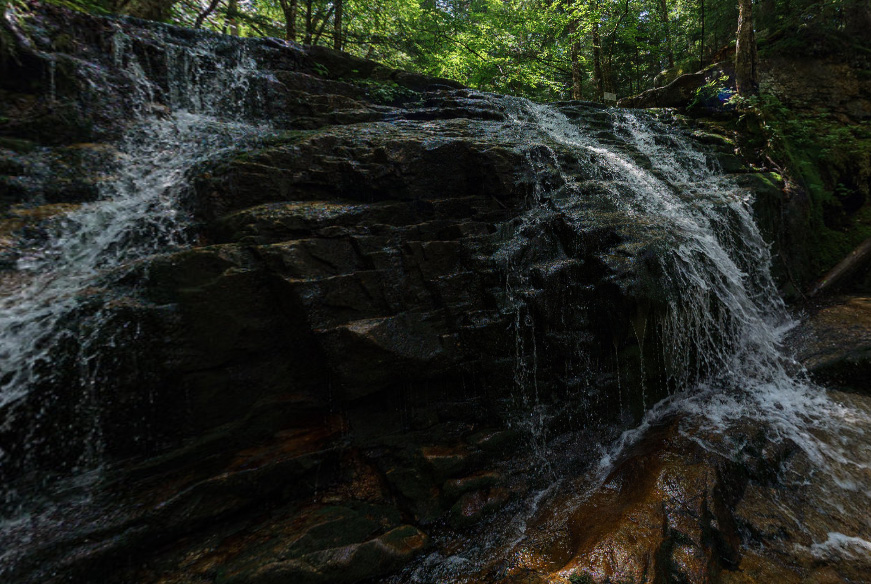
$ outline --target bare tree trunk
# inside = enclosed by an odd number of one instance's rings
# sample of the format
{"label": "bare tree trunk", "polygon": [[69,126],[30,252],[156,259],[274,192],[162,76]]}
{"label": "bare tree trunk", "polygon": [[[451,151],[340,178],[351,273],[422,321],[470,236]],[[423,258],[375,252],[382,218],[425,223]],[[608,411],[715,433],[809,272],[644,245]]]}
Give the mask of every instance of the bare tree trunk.
{"label": "bare tree trunk", "polygon": [[736,89],[739,95],[754,95],[758,93],[758,61],[756,40],[753,26],[752,7],[752,0],[739,0],[739,10],[735,64],[735,71]]}
{"label": "bare tree trunk", "polygon": [[334,0],[335,11],[334,18],[334,48],[341,51],[343,43],[343,0]]}
{"label": "bare tree trunk", "polygon": [[295,42],[296,40],[296,23],[298,8],[298,0],[280,0],[280,4],[285,20],[285,40]]}
{"label": "bare tree trunk", "polygon": [[311,45],[312,41],[312,37],[314,32],[313,11],[313,0],[306,0],[305,27],[305,44]]}
{"label": "bare tree trunk", "polygon": [[705,6],[705,0],[700,0],[700,16],[701,32],[700,37],[699,60],[699,69],[703,69],[705,65],[705,33],[706,35],[705,27],[706,23]]}
{"label": "bare tree trunk", "polygon": [[607,59],[603,60],[602,65],[603,92],[615,94],[613,70],[612,65],[612,56],[610,53]]}
{"label": "bare tree trunk", "polygon": [[309,44],[318,44],[328,22],[333,14],[334,7],[332,5],[324,16],[320,10],[315,16],[313,20],[315,22],[321,22],[317,30],[314,35],[312,42]]}
{"label": "bare tree trunk", "polygon": [[666,52],[668,63],[670,68],[674,67],[674,55],[671,38],[670,29],[669,13],[668,9],[667,0],[659,0],[658,6],[659,4],[660,16],[663,22],[666,45]]}
{"label": "bare tree trunk", "polygon": [[237,16],[238,14],[238,0],[229,0],[227,10],[227,24],[229,28],[229,34],[233,36],[239,36],[239,28]]}
{"label": "bare tree trunk", "polygon": [[857,269],[866,265],[871,257],[871,238],[868,238],[850,253],[824,276],[814,287],[809,295],[813,297],[822,292],[828,289],[836,286],[848,276],[856,272]]}
{"label": "bare tree trunk", "polygon": [[577,21],[573,21],[569,27],[569,31],[571,42],[570,50],[571,68],[572,81],[571,90],[572,99],[578,100],[582,99],[582,72],[580,62],[581,45],[579,40],[576,35],[577,33]]}
{"label": "bare tree trunk", "polygon": [[594,68],[594,79],[596,94],[596,99],[601,102],[604,100],[603,77],[601,53],[601,41],[599,33],[599,25],[597,21],[593,25],[592,35]]}

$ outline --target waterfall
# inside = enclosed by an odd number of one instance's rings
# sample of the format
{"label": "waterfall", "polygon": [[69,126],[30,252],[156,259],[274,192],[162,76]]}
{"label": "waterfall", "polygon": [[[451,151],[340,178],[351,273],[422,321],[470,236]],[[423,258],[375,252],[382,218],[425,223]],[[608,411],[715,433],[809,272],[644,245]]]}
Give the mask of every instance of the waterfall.
{"label": "waterfall", "polygon": [[[487,531],[481,541],[446,558],[437,550],[396,578],[411,582],[461,581],[524,538],[527,520],[561,487],[559,460],[570,442],[557,442],[550,422],[575,405],[593,403],[614,415],[584,421],[605,428],[597,459],[583,469],[593,490],[647,430],[669,417],[680,418],[683,432],[707,450],[731,457],[730,431],[744,424],[759,428],[769,442],[794,444],[819,476],[811,486],[799,469],[781,479],[795,489],[813,488],[825,494],[814,499],[825,514],[856,517],[855,531],[823,533],[808,549],[818,557],[867,553],[870,522],[863,513],[871,471],[871,447],[861,440],[871,429],[870,415],[844,398],[815,385],[784,349],[783,338],[797,324],[779,297],[770,272],[771,254],[754,221],[750,198],[667,115],[587,107],[584,120],[572,115],[572,105],[540,105],[522,99],[485,96],[504,119],[487,118],[524,163],[516,175],[529,186],[526,211],[480,236],[496,249],[490,260],[504,280],[493,298],[515,334],[513,347],[502,347],[514,361],[515,422],[530,434],[537,468],[548,476],[509,504],[513,519]],[[90,505],[88,488],[102,479],[109,458],[101,431],[102,399],[115,389],[110,355],[135,352],[140,332],[116,314],[135,294],[153,257],[194,245],[188,202],[191,177],[205,164],[258,144],[268,132],[270,72],[259,71],[250,42],[150,25],[148,47],[115,22],[111,49],[101,67],[81,67],[93,87],[110,92],[121,76],[128,119],[123,136],[100,156],[99,197],[56,216],[42,234],[20,242],[15,269],[0,275],[0,561],[0,575],[12,570],[45,533],[74,548],[83,532],[103,538],[103,522],[113,521],[144,538],[153,527],[135,523],[145,517],[160,528],[161,514],[128,519],[114,499],[104,520],[103,499]],[[594,250],[610,287],[635,303],[623,331],[607,331],[599,336],[598,363],[587,353],[593,336],[582,329],[603,309],[591,294],[578,304],[558,307],[575,362],[566,364],[564,403],[547,402],[555,376],[546,374],[548,347],[537,319],[535,270],[557,270],[584,255],[564,241],[585,242],[591,231],[607,233],[614,241]],[[48,64],[50,101],[63,100],[62,67],[53,58]],[[415,124],[393,109],[382,124]],[[621,352],[621,343],[637,349],[637,357]],[[317,196],[333,195],[325,185]]]}
{"label": "waterfall", "polygon": [[[553,196],[551,203],[580,223],[611,221],[616,228],[629,230],[643,224],[645,233],[636,237],[656,250],[657,276],[643,282],[646,294],[664,297],[668,309],[658,331],[661,344],[672,354],[669,371],[678,393],[650,409],[641,425],[627,432],[604,456],[600,467],[607,469],[616,456],[655,421],[675,412],[688,413],[710,430],[726,434],[731,424],[750,420],[766,427],[771,440],[792,440],[817,464],[831,472],[850,474],[850,469],[867,469],[871,458],[865,448],[852,452],[843,447],[849,434],[862,433],[871,422],[866,414],[829,397],[824,389],[810,382],[800,366],[783,350],[783,336],[796,325],[780,299],[770,274],[770,252],[752,217],[751,199],[674,126],[659,120],[655,114],[620,110],[609,112],[620,147],[596,138],[589,128],[577,125],[556,108],[526,102],[512,105],[515,121],[533,142],[568,147],[573,161],[583,168],[582,176],[598,178],[597,191],[587,192],[576,171],[562,170],[563,187],[572,193]],[[840,483],[855,484],[851,479],[841,477]],[[635,159],[627,152],[626,145],[639,156]]]}
{"label": "waterfall", "polygon": [[[602,110],[605,130],[571,119],[559,107],[506,98],[501,103],[525,146],[528,165],[535,178],[525,215],[495,256],[508,271],[507,293],[517,313],[517,382],[529,412],[521,415],[521,425],[534,434],[545,426],[527,361],[534,358],[534,346],[525,357],[521,331],[535,324],[521,319],[525,312],[522,290],[526,280],[522,266],[539,240],[534,238],[555,214],[565,217],[581,237],[589,228],[607,226],[626,236],[626,252],[641,277],[635,283],[639,295],[659,299],[664,309],[656,324],[655,339],[662,345],[671,395],[652,406],[641,419],[602,447],[587,487],[593,493],[629,449],[662,420],[680,415],[682,432],[708,450],[728,458],[740,450],[728,438],[748,425],[761,430],[770,444],[787,443],[797,448],[816,474],[813,483],[797,468],[779,479],[796,492],[812,498],[834,525],[854,517],[856,533],[828,532],[810,548],[814,556],[852,558],[868,550],[871,525],[864,510],[871,499],[871,449],[862,437],[871,431],[871,416],[842,396],[834,396],[814,383],[784,348],[784,338],[797,324],[778,294],[770,272],[771,254],[752,216],[752,197],[719,169],[666,114],[620,110]],[[521,542],[536,507],[560,486],[558,481],[535,493],[516,509],[515,520],[487,533],[481,547],[446,557],[435,551],[401,581],[422,582],[440,579],[462,582],[494,561],[512,565],[501,555]],[[623,409],[618,370],[614,400]],[[543,438],[532,436],[537,451]]]}
{"label": "waterfall", "polygon": [[[116,23],[111,64],[104,69],[82,68],[94,87],[111,88],[110,68],[120,71],[133,89],[130,99],[131,120],[122,138],[115,144],[98,183],[99,197],[53,220],[47,234],[20,244],[14,277],[0,282],[0,411],[4,416],[2,430],[19,429],[15,444],[0,443],[0,476],[31,471],[45,465],[39,458],[49,456],[48,466],[82,473],[102,465],[99,392],[112,393],[113,380],[101,371],[105,352],[121,341],[105,331],[113,310],[112,286],[117,286],[144,258],[188,245],[186,199],[190,169],[263,138],[269,128],[261,119],[263,93],[251,81],[262,77],[245,43],[236,43],[230,51],[218,35],[201,35],[193,45],[180,43],[170,27],[155,27],[154,33],[165,60],[166,78],[160,81],[147,76],[135,44]],[[61,416],[64,426],[57,426],[48,407],[54,402],[74,411],[72,416]],[[0,516],[15,513],[21,503],[13,491],[3,488],[7,502]],[[64,354],[72,357],[71,371],[60,371]],[[47,433],[62,441],[62,448],[48,443]]]}
{"label": "waterfall", "polygon": [[[639,266],[638,294],[661,299],[666,309],[658,324],[658,340],[669,353],[668,370],[671,385],[680,395],[661,404],[656,411],[671,408],[696,409],[703,399],[728,400],[729,406],[705,411],[712,424],[771,411],[788,411],[803,418],[828,403],[822,390],[808,382],[797,364],[782,351],[782,337],[795,325],[778,295],[770,273],[771,254],[752,217],[751,200],[673,125],[658,120],[654,114],[616,110],[610,113],[613,134],[609,142],[552,107],[517,100],[509,105],[514,122],[533,148],[548,147],[561,172],[557,187],[538,185],[525,224],[536,224],[545,214],[560,213],[569,217],[580,232],[592,225],[607,226],[631,237],[631,261],[655,260],[655,269]],[[778,414],[770,420],[783,432],[799,432],[800,422]],[[517,236],[503,247],[502,254],[515,253],[526,244]],[[781,407],[759,407],[769,400],[785,399]]]}

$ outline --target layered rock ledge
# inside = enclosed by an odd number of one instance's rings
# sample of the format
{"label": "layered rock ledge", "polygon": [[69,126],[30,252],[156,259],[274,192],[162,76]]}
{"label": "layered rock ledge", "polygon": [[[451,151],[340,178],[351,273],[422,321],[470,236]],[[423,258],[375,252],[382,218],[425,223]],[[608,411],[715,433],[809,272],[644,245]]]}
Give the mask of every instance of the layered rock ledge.
{"label": "layered rock ledge", "polygon": [[[56,495],[67,515],[58,523],[50,510],[4,533],[6,542],[36,533],[33,544],[7,555],[1,574],[19,582],[357,582],[387,577],[432,548],[448,549],[488,530],[488,517],[506,512],[547,479],[533,446],[561,449],[566,467],[585,468],[599,436],[642,415],[645,407],[667,393],[661,351],[650,350],[659,300],[646,297],[638,282],[651,254],[641,225],[635,232],[602,222],[586,224],[537,196],[536,186],[561,184],[560,145],[531,144],[518,126],[516,104],[441,80],[392,70],[323,48],[219,37],[126,20],[108,20],[47,8],[33,17],[16,57],[3,56],[0,135],[3,215],[0,286],[14,286],[22,241],[31,241],[67,210],[97,197],[95,167],[116,164],[114,145],[139,107],[132,58],[155,88],[146,115],[170,115],[174,91],[168,46],[179,52],[205,42],[218,54],[245,54],[259,64],[238,115],[272,128],[257,146],[191,169],[187,206],[192,246],[140,260],[105,289],[88,289],[82,311],[101,311],[109,325],[95,401],[80,402],[83,382],[71,375],[35,391],[15,406],[0,436],[13,464],[3,470],[4,478],[27,489],[38,472],[65,471],[83,438],[99,437],[103,476],[82,501],[66,492]],[[708,154],[752,191],[776,200],[778,178],[748,171],[727,141],[698,134],[709,143]],[[632,159],[644,158],[616,135],[610,111],[591,104],[568,103],[559,111]],[[621,177],[578,176],[590,194]],[[79,428],[70,413],[94,410],[97,424]],[[701,465],[688,488],[715,488]],[[26,426],[25,411],[44,412],[38,423]],[[652,509],[649,529],[663,517]]]}

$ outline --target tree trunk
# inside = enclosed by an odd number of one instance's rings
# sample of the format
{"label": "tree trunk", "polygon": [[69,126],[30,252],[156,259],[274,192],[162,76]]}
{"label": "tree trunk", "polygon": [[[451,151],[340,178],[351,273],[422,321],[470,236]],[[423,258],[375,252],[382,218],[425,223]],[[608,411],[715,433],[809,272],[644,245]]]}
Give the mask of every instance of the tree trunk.
{"label": "tree trunk", "polygon": [[737,93],[741,95],[754,95],[758,93],[758,61],[757,50],[752,13],[752,0],[739,0],[739,10],[735,64],[735,76]]}
{"label": "tree trunk", "polygon": [[[699,69],[703,69],[705,65],[705,33],[706,35],[705,27],[706,23],[705,4],[705,0],[700,0],[700,22],[701,28],[700,37],[699,60]],[[739,0],[739,2],[743,2],[745,0]]]}
{"label": "tree trunk", "polygon": [[343,43],[343,0],[334,0],[335,11],[334,18],[334,49],[341,50]]}
{"label": "tree trunk", "polygon": [[582,99],[582,70],[580,64],[581,45],[577,35],[577,21],[572,21],[569,28],[569,32],[571,44],[570,47],[571,71],[572,82],[571,85],[571,95],[572,99],[578,100]]}
{"label": "tree trunk", "polygon": [[855,39],[867,40],[871,39],[871,0],[846,0],[844,4],[844,20],[845,32]]}
{"label": "tree trunk", "polygon": [[603,60],[602,64],[603,82],[603,90],[608,93],[615,94],[613,70],[613,58],[616,40],[619,27],[624,18],[629,14],[630,0],[626,0],[623,12],[616,21],[613,29],[609,35],[609,45],[607,53],[607,58]]}
{"label": "tree trunk", "polygon": [[233,36],[239,36],[239,28],[237,16],[238,14],[238,0],[229,0],[227,10],[227,25],[229,29],[229,34]]}
{"label": "tree trunk", "polygon": [[305,27],[305,44],[311,45],[314,31],[313,13],[313,0],[306,0]]}
{"label": "tree trunk", "polygon": [[201,28],[202,25],[206,18],[214,12],[221,0],[211,0],[211,1],[207,8],[200,13],[197,17],[194,24],[194,28],[197,29]]}
{"label": "tree trunk", "polygon": [[315,33],[311,44],[317,45],[318,44],[328,22],[333,14],[334,6],[330,6],[329,10],[327,11],[325,15],[320,11],[314,16],[313,22],[320,23]]}
{"label": "tree trunk", "polygon": [[668,9],[667,0],[659,0],[659,4],[660,16],[662,20],[664,29],[666,46],[666,54],[668,61],[669,67],[673,68],[675,64],[670,31],[669,13]]}
{"label": "tree trunk", "polygon": [[592,36],[593,48],[594,70],[594,79],[596,94],[596,99],[600,102],[604,101],[603,77],[601,53],[601,41],[599,33],[599,25],[597,21],[593,25]]}
{"label": "tree trunk", "polygon": [[[614,86],[614,80],[612,64],[612,56],[610,53],[607,59],[602,61],[602,81],[603,92],[614,94],[616,94]],[[603,99],[604,101],[604,94]]]}
{"label": "tree trunk", "polygon": [[285,39],[292,42],[296,42],[296,23],[298,8],[298,0],[280,0],[280,4],[285,20]]}
{"label": "tree trunk", "polygon": [[818,282],[809,294],[812,297],[828,289],[835,287],[849,276],[868,263],[871,258],[871,238],[864,241],[833,268]]}

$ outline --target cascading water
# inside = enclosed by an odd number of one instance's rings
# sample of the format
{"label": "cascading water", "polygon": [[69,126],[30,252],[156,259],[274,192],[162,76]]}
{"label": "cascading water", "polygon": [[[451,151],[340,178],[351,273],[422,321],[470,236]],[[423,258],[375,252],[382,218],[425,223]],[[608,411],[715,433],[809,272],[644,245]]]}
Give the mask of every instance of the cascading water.
{"label": "cascading water", "polygon": [[[593,490],[626,450],[664,417],[680,415],[685,433],[705,448],[730,457],[730,429],[748,423],[760,427],[769,441],[795,443],[811,464],[796,467],[781,478],[796,489],[813,489],[828,531],[813,531],[809,552],[820,557],[860,555],[868,549],[870,527],[863,514],[871,453],[860,437],[871,429],[868,414],[844,397],[834,398],[806,380],[800,369],[781,349],[782,335],[793,325],[771,281],[768,250],[753,220],[748,198],[672,125],[649,114],[597,109],[596,121],[579,123],[555,107],[489,96],[490,105],[508,118],[493,124],[523,151],[531,186],[528,212],[499,232],[501,244],[492,260],[504,274],[504,305],[516,334],[513,349],[518,424],[533,434],[537,468],[549,476],[484,527],[486,535],[452,555],[437,550],[396,578],[402,581],[472,581],[495,556],[509,565],[524,558],[503,556],[525,537],[526,520],[561,487],[560,481],[541,486],[567,469],[559,459],[570,443],[550,430],[563,404],[548,403],[547,346],[538,316],[542,305],[532,269],[557,271],[578,259],[566,238],[584,242],[595,229],[620,241],[597,248],[604,275],[622,295],[640,299],[624,330],[605,337],[598,364],[586,353],[590,315],[604,311],[590,295],[579,305],[559,306],[564,343],[577,343],[563,376],[571,400],[617,414],[589,421],[607,427],[598,466],[593,464],[588,487]],[[100,395],[111,394],[113,378],[103,370],[106,355],[137,338],[134,330],[116,338],[115,291],[137,286],[137,274],[151,256],[189,245],[184,202],[191,168],[260,139],[266,128],[256,122],[267,117],[269,73],[259,73],[244,40],[182,34],[157,27],[146,52],[118,26],[113,40],[110,66],[127,81],[131,120],[100,183],[100,198],[56,218],[47,235],[21,244],[16,268],[0,282],[0,438],[15,433],[16,445],[0,444],[0,473],[21,478],[41,495],[5,487],[0,532],[0,575],[28,562],[39,566],[41,549],[73,550],[102,545],[101,534],[134,532],[149,521],[160,530],[173,504],[127,513],[116,499],[88,502],[88,487],[78,501],[66,493],[52,501],[53,491],[72,490],[96,477],[104,459]],[[61,67],[50,61],[50,99],[62,99]],[[111,87],[110,77],[92,68],[93,87]],[[637,345],[637,355],[620,352],[627,337]],[[807,467],[818,475],[810,486],[804,483]],[[637,427],[616,435],[646,411]],[[147,549],[145,542],[134,539],[129,549]],[[635,365],[640,371],[631,379],[622,374]],[[66,412],[56,421],[46,407]],[[39,547],[41,533],[55,538]],[[192,488],[187,494],[197,500],[202,492]],[[645,368],[653,361],[662,371]]]}
{"label": "cascading water", "polygon": [[[810,549],[816,558],[856,559],[868,550],[871,523],[865,518],[870,494],[861,486],[871,484],[871,449],[861,439],[871,428],[871,415],[844,395],[833,396],[811,382],[798,364],[785,351],[782,338],[796,325],[779,296],[770,273],[770,253],[752,217],[752,199],[684,136],[676,124],[662,121],[654,114],[610,109],[605,137],[597,138],[597,129],[573,121],[557,108],[517,99],[502,103],[527,147],[527,160],[536,177],[527,213],[495,257],[508,268],[508,296],[517,314],[517,380],[528,414],[520,413],[521,425],[534,434],[547,426],[528,362],[536,356],[522,339],[523,330],[534,328],[523,300],[523,257],[534,254],[535,237],[555,214],[565,217],[581,237],[586,229],[605,225],[626,236],[626,252],[640,277],[635,283],[637,295],[657,300],[661,307],[655,323],[648,323],[646,315],[633,325],[640,350],[662,350],[670,396],[654,404],[639,422],[603,448],[586,487],[592,494],[631,446],[662,420],[680,416],[682,432],[705,448],[728,458],[741,449],[728,438],[748,425],[761,429],[769,443],[794,445],[810,463],[815,479],[808,482],[807,465],[797,461],[781,478],[786,488],[818,502],[826,531],[798,524],[815,542]],[[482,546],[448,557],[434,552],[401,581],[424,582],[439,578],[460,582],[473,581],[495,564],[503,574],[536,562],[517,546],[525,537],[526,518],[560,486],[557,481],[516,507],[517,519],[489,532]],[[644,345],[644,328],[655,325],[658,348]],[[612,397],[623,411],[622,393]],[[505,558],[505,549],[514,549],[515,556]],[[559,178],[547,170],[556,166]],[[537,456],[549,455],[543,447]],[[571,570],[558,575],[567,579]]]}
{"label": "cascading water", "polygon": [[[128,83],[132,120],[107,163],[108,169],[99,182],[99,198],[53,220],[46,235],[20,243],[16,270],[0,284],[0,410],[4,415],[2,429],[18,428],[14,444],[0,443],[0,476],[33,473],[41,468],[66,469],[78,474],[101,465],[100,405],[96,395],[100,390],[111,395],[113,380],[100,370],[104,354],[116,341],[104,326],[112,318],[111,295],[102,295],[107,288],[123,279],[143,258],[188,244],[186,207],[187,173],[199,164],[262,138],[268,129],[261,121],[263,96],[251,81],[266,74],[259,73],[245,43],[235,43],[229,51],[220,37],[203,35],[194,45],[177,43],[172,29],[155,28],[156,43],[164,53],[166,74],[163,82],[147,77],[133,43],[118,24],[113,40],[112,65]],[[10,517],[28,510],[27,495],[4,486],[2,516]],[[108,71],[82,67],[94,87],[109,88],[113,83]],[[73,412],[62,416],[62,428],[47,409],[54,402]],[[67,359],[72,374],[57,365]],[[60,440],[60,447],[47,441]]]}

